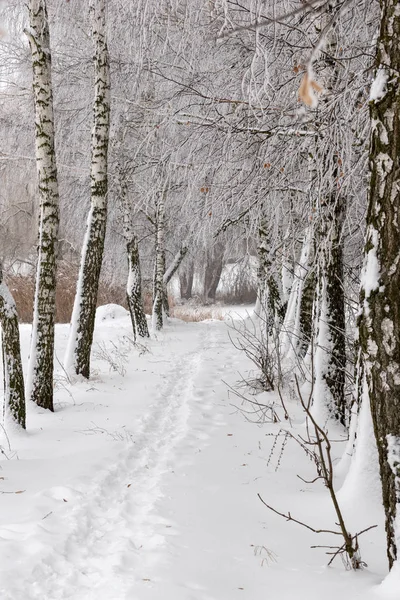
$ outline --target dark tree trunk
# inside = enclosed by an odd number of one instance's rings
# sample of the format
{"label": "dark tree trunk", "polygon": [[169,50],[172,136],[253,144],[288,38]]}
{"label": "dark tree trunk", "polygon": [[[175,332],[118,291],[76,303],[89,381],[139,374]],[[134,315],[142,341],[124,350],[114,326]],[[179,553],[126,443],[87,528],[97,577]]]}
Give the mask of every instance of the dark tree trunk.
{"label": "dark tree trunk", "polygon": [[[336,115],[331,105],[331,98],[335,95],[339,74],[339,66],[335,57],[337,53],[337,35],[334,27],[330,27],[327,34],[326,49],[320,60],[320,75],[323,79],[326,90],[326,96],[322,98],[320,111],[316,123],[316,154],[317,158],[316,171],[320,175],[316,185],[320,191],[316,204],[317,211],[316,232],[316,257],[317,261],[316,282],[316,291],[317,343],[315,347],[316,380],[321,382],[322,388],[314,387],[316,394],[324,396],[324,402],[330,414],[342,424],[346,424],[345,382],[346,362],[345,309],[343,263],[343,226],[346,210],[346,199],[340,191],[340,178],[341,130],[336,127],[341,115]],[[322,27],[328,27],[339,5],[339,0],[334,0],[327,4],[327,9],[322,18]],[[330,134],[327,143],[327,136],[323,133],[328,129]]]}
{"label": "dark tree trunk", "polygon": [[[345,314],[344,289],[343,260],[343,240],[342,231],[346,207],[345,200],[339,195],[331,195],[320,208],[319,221],[317,231],[317,292],[320,315],[320,319],[325,322],[319,324],[326,332],[319,351],[327,354],[321,375],[326,387],[326,400],[328,409],[332,416],[345,426],[346,422],[345,383],[346,359]],[[336,168],[332,174],[335,180]]]}
{"label": "dark tree trunk", "polygon": [[182,299],[189,300],[192,296],[193,285],[194,279],[194,264],[195,263],[191,262],[183,273],[181,273],[179,277],[180,283],[180,294]]}
{"label": "dark tree trunk", "polygon": [[204,278],[204,303],[214,303],[216,298],[216,293],[220,280],[223,268],[224,246],[221,242],[217,242],[214,247],[206,252],[206,264]]}
{"label": "dark tree trunk", "polygon": [[368,384],[371,411],[378,448],[384,507],[386,517],[387,551],[389,566],[392,567],[398,555],[400,504],[400,306],[399,298],[400,282],[399,242],[400,192],[400,4],[398,0],[381,0],[381,25],[377,56],[377,76],[383,82],[370,105],[372,124],[370,151],[371,180],[367,216],[367,234],[361,294],[362,317],[360,321],[360,342],[364,357],[364,366]]}
{"label": "dark tree trunk", "polygon": [[138,244],[136,236],[132,230],[130,239],[127,243],[128,268],[127,301],[131,317],[132,325],[135,337],[137,335],[141,337],[149,337],[149,333],[146,316],[144,311],[143,304],[141,286],[141,275]]}
{"label": "dark tree trunk", "polygon": [[305,279],[300,304],[300,337],[298,351],[300,357],[304,358],[311,342],[312,332],[313,308],[316,286],[316,281],[315,272],[310,269]]}

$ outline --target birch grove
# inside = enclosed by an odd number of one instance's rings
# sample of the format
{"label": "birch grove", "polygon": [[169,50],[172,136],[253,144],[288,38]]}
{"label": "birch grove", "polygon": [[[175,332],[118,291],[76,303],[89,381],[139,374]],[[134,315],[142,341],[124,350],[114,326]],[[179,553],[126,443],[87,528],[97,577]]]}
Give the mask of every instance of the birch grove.
{"label": "birch grove", "polygon": [[[317,480],[323,479],[342,529],[344,553],[351,568],[362,568],[357,536],[347,532],[334,486],[337,468],[345,482],[362,480],[366,469],[365,448],[377,449],[386,523],[388,565],[397,568],[400,539],[400,420],[398,408],[400,388],[400,328],[397,293],[399,286],[400,114],[400,0],[290,1],[233,0],[204,2],[91,0],[88,4],[51,0],[29,0],[29,25],[18,0],[6,0],[0,8],[9,32],[0,42],[0,125],[2,132],[0,171],[3,185],[0,218],[4,280],[0,279],[0,301],[5,389],[4,406],[12,421],[25,428],[25,401],[17,322],[24,300],[33,310],[30,354],[25,395],[41,407],[54,411],[54,344],[57,301],[71,317],[63,376],[80,375],[89,380],[97,305],[122,303],[130,313],[133,343],[151,344],[182,307],[207,309],[209,304],[254,302],[237,331],[242,349],[255,365],[255,371],[242,379],[239,396],[264,416],[269,410],[276,425],[276,404],[282,404],[287,436],[292,436],[289,400],[301,409],[309,438],[296,441],[311,450],[317,465]],[[57,296],[57,265],[62,263],[76,291],[73,302]],[[336,461],[329,455],[334,432],[346,441],[342,458]],[[34,299],[21,293],[22,282],[31,281],[36,270]],[[38,257],[31,232],[39,216]],[[32,173],[36,164],[38,186]]]}

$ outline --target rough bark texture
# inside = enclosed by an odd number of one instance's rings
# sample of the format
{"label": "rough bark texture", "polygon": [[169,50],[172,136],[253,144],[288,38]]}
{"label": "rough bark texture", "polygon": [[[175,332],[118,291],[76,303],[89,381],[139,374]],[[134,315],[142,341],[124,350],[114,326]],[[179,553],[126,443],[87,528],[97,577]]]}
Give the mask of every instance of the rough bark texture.
{"label": "rough bark texture", "polygon": [[[320,75],[323,79],[326,94],[321,103],[320,113],[317,118],[316,154],[319,167],[319,182],[321,191],[317,203],[316,244],[317,272],[317,304],[315,313],[319,320],[317,327],[317,344],[314,350],[320,355],[316,361],[323,371],[316,373],[316,377],[322,379],[322,388],[316,387],[315,390],[323,393],[329,414],[344,425],[346,412],[345,393],[346,346],[343,260],[343,237],[342,232],[346,209],[346,200],[340,192],[339,164],[342,132],[336,128],[340,117],[330,106],[330,97],[336,93],[336,86],[339,76],[339,67],[335,57],[337,53],[336,29],[330,27],[327,37],[325,51],[320,61]],[[328,25],[339,4],[338,0],[327,4],[327,10],[322,19],[322,28]],[[330,143],[328,146],[324,132],[328,127],[330,131]],[[332,150],[332,139],[334,146]]]}
{"label": "rough bark texture", "polygon": [[259,228],[259,241],[257,249],[259,260],[258,281],[260,305],[267,323],[269,333],[271,333],[273,325],[276,319],[282,324],[286,312],[287,304],[282,301],[281,293],[278,284],[274,275],[274,258],[271,251],[271,244],[270,237],[266,220],[262,218]]}
{"label": "rough bark texture", "polygon": [[18,319],[15,303],[7,286],[3,281],[2,273],[0,268],[0,320],[2,331],[2,346],[4,389],[4,408],[7,418],[11,418],[13,422],[25,429],[26,425],[26,413],[25,402],[24,383],[20,349],[20,341]]}
{"label": "rough bark texture", "polygon": [[95,94],[93,112],[94,120],[92,132],[91,185],[91,205],[82,253],[81,262],[70,333],[72,347],[68,352],[71,358],[75,372],[89,379],[90,371],[90,358],[94,327],[99,281],[103,255],[107,216],[107,196],[108,186],[107,173],[110,117],[110,76],[109,59],[106,36],[106,5],[105,0],[91,0],[90,7],[92,22],[92,33],[95,51],[94,56],[94,74]]}
{"label": "rough bark texture", "polygon": [[[134,337],[149,337],[149,333],[146,316],[144,310],[142,294],[142,284],[138,241],[134,230],[131,213],[132,209],[128,196],[128,192],[126,182],[126,173],[119,162],[116,167],[117,177],[117,185],[119,197],[121,205],[123,220],[123,231],[126,244],[128,266],[127,291],[127,302],[130,313]],[[116,144],[116,150],[118,156],[121,152],[121,139]]]}
{"label": "rough bark texture", "polygon": [[313,308],[316,286],[316,279],[314,271],[310,269],[305,278],[300,301],[300,337],[298,349],[299,355],[302,359],[306,354],[311,341],[312,331]]}
{"label": "rough bark texture", "polygon": [[319,318],[327,321],[323,324],[319,323],[319,328],[324,327],[326,334],[318,346],[322,346],[317,350],[326,353],[323,371],[321,375],[327,391],[326,400],[330,414],[344,425],[346,413],[345,394],[346,345],[345,330],[345,314],[343,272],[343,246],[342,231],[345,213],[345,201],[339,196],[330,196],[320,208],[317,238],[317,299],[319,307]]}
{"label": "rough bark texture", "polygon": [[141,274],[139,256],[139,249],[136,235],[132,232],[130,238],[126,237],[128,264],[127,300],[131,318],[134,334],[142,337],[149,337],[149,333],[146,316],[144,311],[141,286]]}
{"label": "rough bark texture", "polygon": [[164,194],[160,194],[157,204],[156,227],[157,227],[156,238],[156,254],[154,280],[153,309],[153,328],[157,330],[161,330],[163,326],[163,316],[165,301],[164,297],[165,295],[164,276],[165,270],[165,243],[164,239],[165,235],[165,201]]}
{"label": "rough bark texture", "polygon": [[360,323],[360,340],[368,384],[371,409],[378,449],[386,523],[388,560],[390,568],[398,556],[400,507],[400,307],[399,299],[400,281],[400,210],[400,4],[399,0],[381,0],[381,25],[378,43],[377,64],[380,77],[387,79],[384,88],[370,104],[372,124],[370,151],[371,180],[367,218],[367,235],[361,297],[363,313]]}
{"label": "rough bark texture", "polygon": [[59,214],[59,199],[54,138],[53,100],[52,93],[50,39],[46,5],[45,0],[30,0],[29,6],[30,28],[25,32],[28,37],[32,54],[34,103],[35,107],[35,134],[39,200],[40,205],[38,259],[29,371],[27,387],[27,395],[41,407],[53,410],[53,378],[56,269]]}

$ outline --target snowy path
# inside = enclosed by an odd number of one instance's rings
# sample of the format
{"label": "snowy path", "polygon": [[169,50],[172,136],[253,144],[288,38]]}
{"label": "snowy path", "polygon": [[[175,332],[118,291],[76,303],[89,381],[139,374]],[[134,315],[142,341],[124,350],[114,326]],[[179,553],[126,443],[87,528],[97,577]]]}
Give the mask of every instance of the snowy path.
{"label": "snowy path", "polygon": [[92,489],[70,514],[70,532],[65,542],[36,569],[36,578],[42,582],[38,594],[31,597],[90,599],[128,598],[130,586],[135,576],[134,564],[141,545],[152,537],[151,526],[148,522],[148,516],[159,494],[159,484],[176,447],[186,433],[189,410],[188,403],[193,391],[193,380],[202,361],[202,350],[196,350],[180,360],[171,372],[164,389],[145,417],[128,450],[124,450],[98,479]]}
{"label": "snowy path", "polygon": [[[180,357],[168,356],[170,371],[166,373],[164,384],[145,415],[136,423],[132,439],[114,461],[104,466],[84,493],[75,490],[75,499],[70,510],[59,518],[54,517],[33,528],[25,538],[25,548],[18,560],[26,565],[18,565],[18,572],[11,574],[13,592],[3,589],[1,598],[11,600],[44,598],[53,600],[65,598],[117,600],[132,597],[132,586],[137,578],[137,571],[148,567],[153,562],[163,537],[154,532],[151,512],[162,493],[160,487],[164,474],[174,472],[175,453],[182,454],[178,447],[188,435],[193,437],[188,422],[193,403],[201,401],[207,387],[214,378],[206,362],[206,356],[215,343],[215,327],[199,328],[195,348],[187,353],[182,347]],[[32,575],[24,581],[20,577],[21,571]],[[53,490],[54,494],[61,496],[69,490]],[[208,434],[196,433],[195,439],[205,438]],[[210,406],[203,406],[203,411],[210,410]],[[16,543],[23,541],[16,535]]]}
{"label": "snowy path", "polygon": [[[259,426],[246,420],[223,382],[233,383],[249,366],[233,348],[224,322],[189,324],[175,322],[150,345],[150,354],[132,356],[125,375],[109,372],[107,364],[98,360],[92,381],[59,386],[57,412],[53,415],[30,407],[31,432],[16,441],[19,459],[2,462],[0,489],[8,492],[0,497],[0,600],[258,600],[265,597],[274,600],[338,600],[373,600],[385,570],[382,531],[366,535],[362,543],[363,556],[372,569],[360,574],[346,573],[340,563],[327,570],[324,551],[309,549],[312,544],[328,542],[270,513],[258,500],[258,491],[276,508],[294,511],[297,517],[328,528],[334,520],[324,487],[305,485],[296,475],[312,478],[312,466],[294,444],[288,444],[283,455],[269,456],[278,425]],[[124,348],[129,321],[122,319],[99,328],[96,339],[101,346]],[[345,508],[353,527],[362,528],[378,516],[375,499],[369,498],[363,512],[358,504]],[[68,330],[60,328],[58,335],[61,352]]]}

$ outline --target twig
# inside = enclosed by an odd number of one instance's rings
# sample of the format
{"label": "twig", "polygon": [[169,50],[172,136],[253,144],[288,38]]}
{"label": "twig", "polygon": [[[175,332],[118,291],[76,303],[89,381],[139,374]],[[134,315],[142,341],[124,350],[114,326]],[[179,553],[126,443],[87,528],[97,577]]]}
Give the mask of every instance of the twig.
{"label": "twig", "polygon": [[315,533],[329,533],[335,535],[342,535],[341,531],[337,531],[322,529],[316,529],[296,519],[291,516],[290,512],[286,514],[280,512],[266,503],[258,492],[258,496],[261,501],[266,507],[280,516],[284,518],[288,521],[292,521],[310,530]]}

